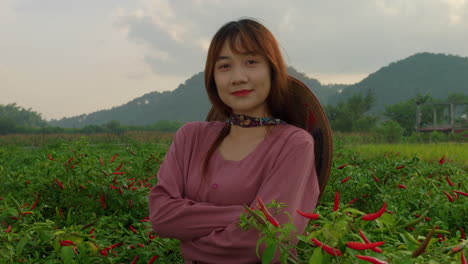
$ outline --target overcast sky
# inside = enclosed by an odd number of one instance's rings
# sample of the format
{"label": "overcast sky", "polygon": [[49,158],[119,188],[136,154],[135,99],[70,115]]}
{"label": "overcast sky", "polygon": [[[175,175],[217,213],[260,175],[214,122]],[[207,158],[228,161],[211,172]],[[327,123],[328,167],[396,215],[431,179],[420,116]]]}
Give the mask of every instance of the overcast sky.
{"label": "overcast sky", "polygon": [[297,0],[239,0],[235,1],[205,0],[0,0],[0,104],[16,103],[24,108],[31,108],[47,119],[67,117],[109,108],[120,105],[149,92],[173,90],[186,79],[203,70],[209,41],[218,28],[229,21],[244,17],[256,18],[271,30],[279,41],[288,64],[323,83],[354,83],[394,61],[400,60],[419,52],[429,52],[450,54],[468,57],[468,0]]}

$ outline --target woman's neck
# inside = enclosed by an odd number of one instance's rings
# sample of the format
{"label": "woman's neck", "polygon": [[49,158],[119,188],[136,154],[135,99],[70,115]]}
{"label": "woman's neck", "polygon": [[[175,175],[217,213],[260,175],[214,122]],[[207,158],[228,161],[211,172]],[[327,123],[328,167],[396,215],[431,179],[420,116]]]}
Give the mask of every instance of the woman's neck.
{"label": "woman's neck", "polygon": [[250,127],[246,128],[234,125],[231,125],[231,128],[229,133],[227,137],[228,137],[234,141],[237,142],[247,141],[255,139],[262,138],[266,137],[268,130],[266,126],[252,127]]}

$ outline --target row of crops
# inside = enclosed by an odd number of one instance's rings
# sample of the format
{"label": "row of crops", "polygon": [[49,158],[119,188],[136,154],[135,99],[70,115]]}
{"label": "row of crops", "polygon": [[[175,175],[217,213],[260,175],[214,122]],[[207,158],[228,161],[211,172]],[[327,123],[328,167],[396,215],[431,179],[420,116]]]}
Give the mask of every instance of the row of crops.
{"label": "row of crops", "polygon": [[[148,195],[150,188],[156,184],[156,174],[169,145],[135,144],[128,146],[91,146],[84,139],[68,144],[53,144],[36,149],[0,148],[0,263],[182,263],[178,240],[161,238],[152,232],[148,218]],[[282,250],[282,260],[297,263],[463,263],[463,253],[468,242],[465,236],[468,221],[467,172],[442,156],[439,162],[428,162],[416,158],[402,158],[397,152],[387,153],[375,158],[367,158],[350,150],[340,149],[335,151],[334,166],[326,192],[314,212],[298,212],[311,219],[306,232],[298,237],[297,254],[290,254],[292,246],[282,239],[295,228],[287,223],[273,225],[259,207],[248,211],[242,217],[242,226],[261,230],[266,247],[262,259],[268,263],[276,250]],[[282,206],[270,201],[264,201],[275,217],[275,208]],[[371,244],[378,242],[378,247],[361,248],[352,243]]]}

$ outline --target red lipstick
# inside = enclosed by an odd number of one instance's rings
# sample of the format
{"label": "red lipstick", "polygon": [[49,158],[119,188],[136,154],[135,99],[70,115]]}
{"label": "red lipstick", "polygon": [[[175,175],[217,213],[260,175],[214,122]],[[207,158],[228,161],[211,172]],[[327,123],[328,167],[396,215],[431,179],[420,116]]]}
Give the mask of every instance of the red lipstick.
{"label": "red lipstick", "polygon": [[244,96],[250,93],[251,92],[253,91],[251,90],[241,90],[231,93],[236,96]]}

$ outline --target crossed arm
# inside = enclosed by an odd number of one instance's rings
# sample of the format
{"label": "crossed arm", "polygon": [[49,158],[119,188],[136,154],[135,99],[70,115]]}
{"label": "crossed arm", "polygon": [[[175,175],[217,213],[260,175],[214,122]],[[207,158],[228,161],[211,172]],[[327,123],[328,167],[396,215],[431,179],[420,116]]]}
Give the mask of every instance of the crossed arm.
{"label": "crossed arm", "polygon": [[[150,218],[153,230],[161,236],[181,239],[181,251],[185,258],[210,263],[229,263],[228,259],[232,259],[233,263],[254,263],[259,261],[255,249],[259,236],[259,232],[253,229],[243,230],[238,226],[240,214],[244,211],[243,205],[217,206],[210,203],[197,202],[183,197],[184,184],[181,168],[176,158],[176,151],[179,138],[177,134],[175,139],[168,152],[158,174],[158,183],[152,190],[150,196]],[[319,193],[317,178],[314,163],[313,142],[306,143],[289,147],[280,154],[270,174],[266,176],[257,194],[267,203],[272,201],[283,202],[288,206],[284,210],[289,212],[299,233],[302,233],[308,222],[294,211],[297,209],[309,211],[314,209]],[[285,214],[280,214],[277,218],[280,224],[290,221]],[[255,200],[249,206],[255,206]]]}

